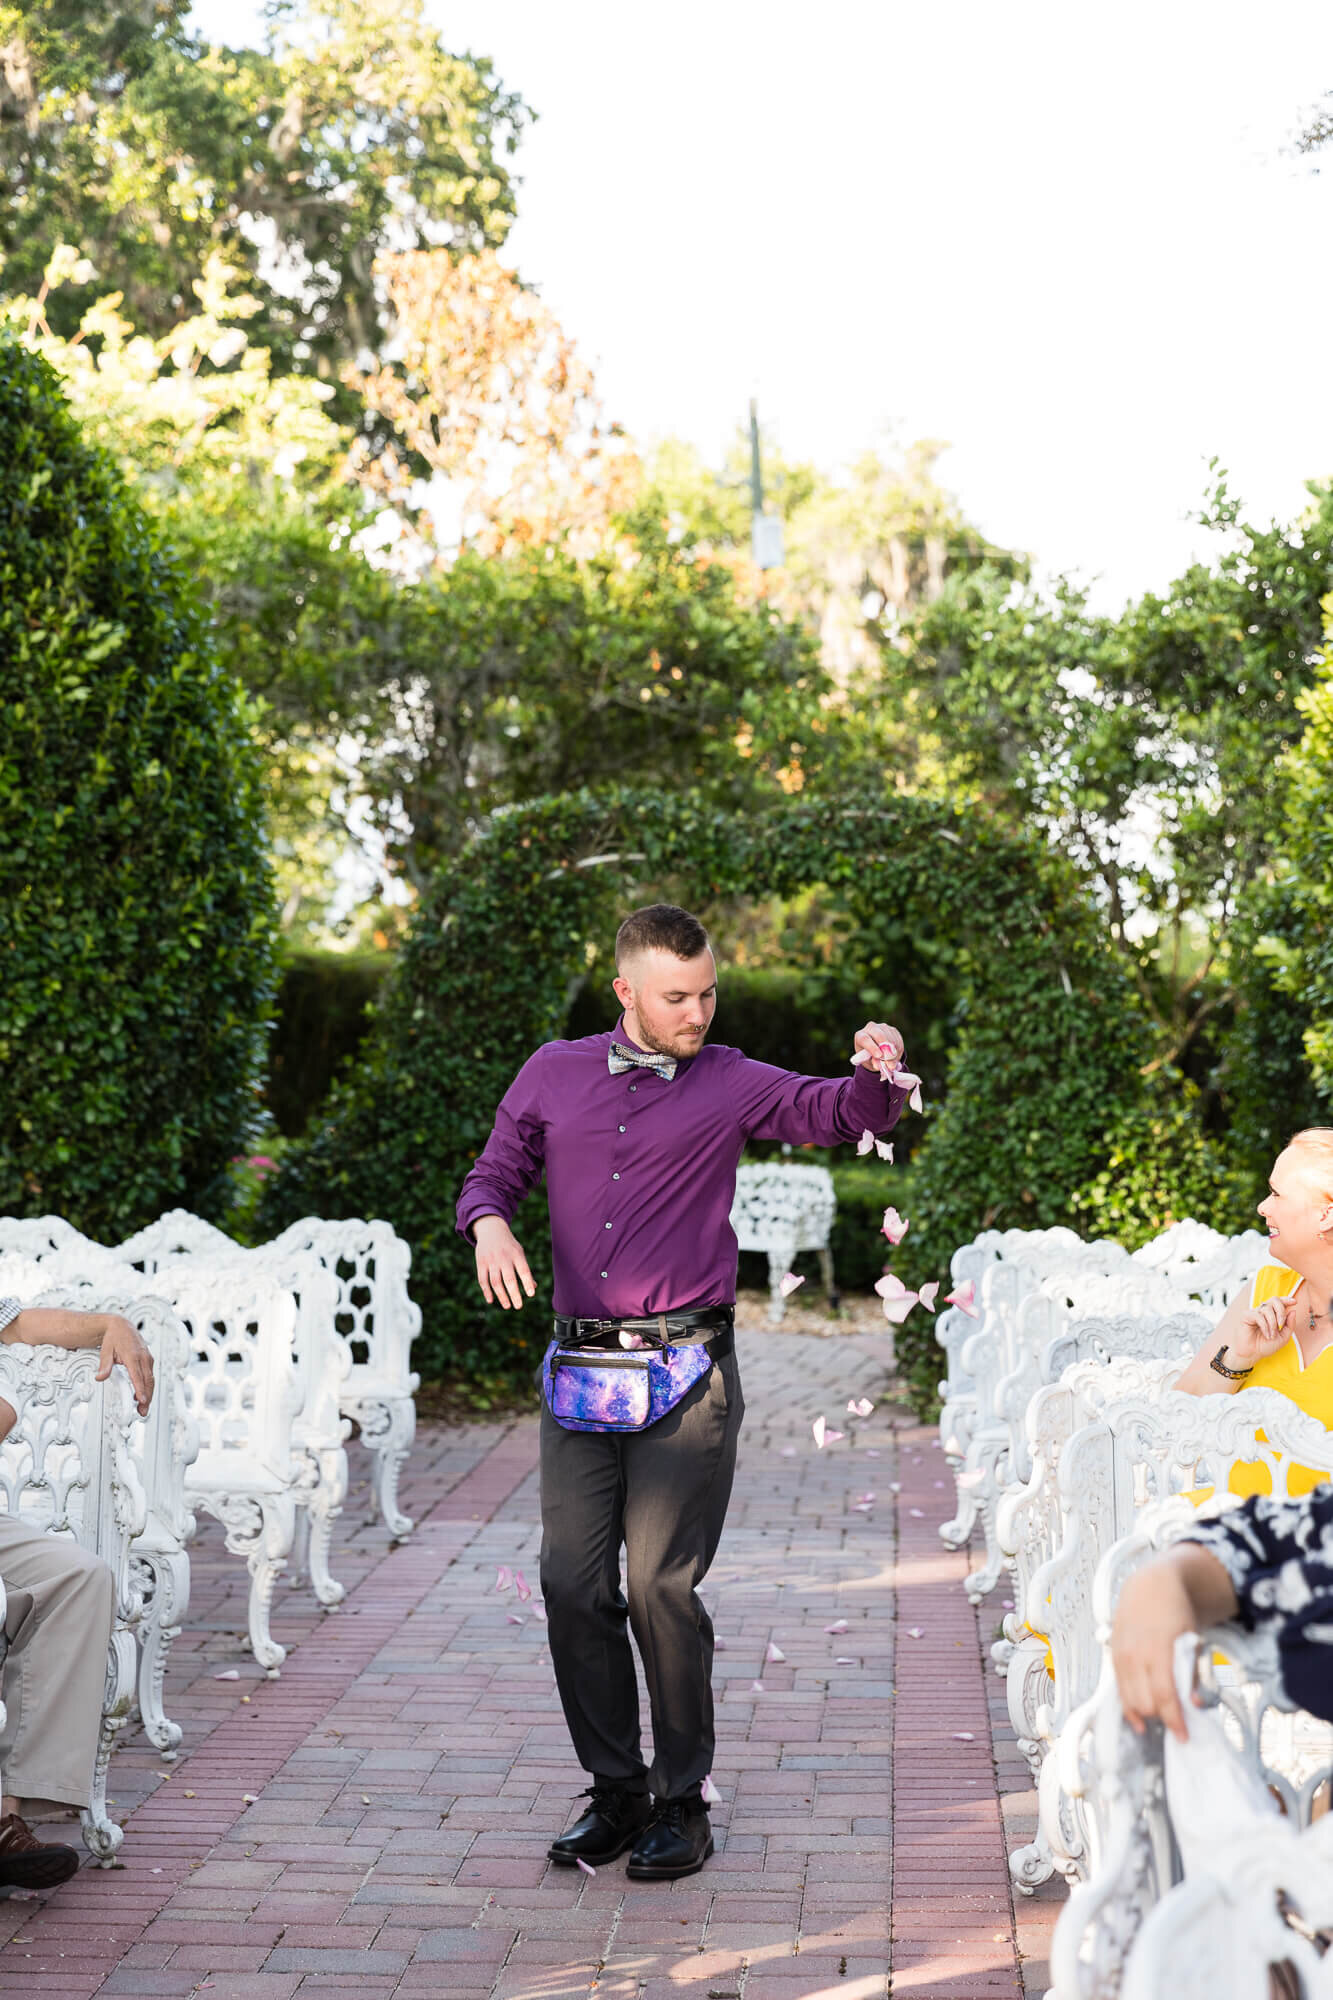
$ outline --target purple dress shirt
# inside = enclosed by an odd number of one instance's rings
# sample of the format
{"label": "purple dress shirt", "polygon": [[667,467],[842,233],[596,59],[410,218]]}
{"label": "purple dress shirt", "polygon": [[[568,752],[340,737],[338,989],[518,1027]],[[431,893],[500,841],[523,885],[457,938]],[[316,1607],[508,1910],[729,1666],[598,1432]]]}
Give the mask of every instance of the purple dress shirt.
{"label": "purple dress shirt", "polygon": [[470,1239],[477,1219],[492,1213],[510,1221],[522,1197],[546,1175],[552,1235],[555,1312],[582,1317],[632,1317],[733,1303],[739,1250],[729,1221],[738,1163],[747,1138],[826,1146],[893,1129],[908,1094],[863,1066],[843,1080],[813,1079],[749,1059],[734,1048],[706,1044],[697,1056],[681,1061],[672,1081],[640,1067],[612,1076],[607,1063],[611,1040],[629,1043],[622,1022],[614,1032],[545,1044],[525,1063],[499,1105],[493,1132],[464,1182],[457,1205],[457,1230]]}

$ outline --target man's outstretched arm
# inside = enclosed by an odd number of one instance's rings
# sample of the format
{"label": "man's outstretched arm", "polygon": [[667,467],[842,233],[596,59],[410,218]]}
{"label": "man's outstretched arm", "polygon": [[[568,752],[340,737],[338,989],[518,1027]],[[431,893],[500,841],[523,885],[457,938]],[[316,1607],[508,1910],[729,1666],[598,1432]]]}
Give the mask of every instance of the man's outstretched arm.
{"label": "man's outstretched arm", "polygon": [[796,1144],[835,1145],[856,1140],[867,1129],[882,1137],[894,1128],[913,1085],[899,1086],[880,1067],[901,1061],[904,1043],[899,1031],[884,1023],[872,1022],[857,1030],[852,1039],[854,1053],[864,1058],[847,1077],[836,1079],[811,1078],[742,1057],[735,1064],[728,1081],[739,1124],[748,1137]]}

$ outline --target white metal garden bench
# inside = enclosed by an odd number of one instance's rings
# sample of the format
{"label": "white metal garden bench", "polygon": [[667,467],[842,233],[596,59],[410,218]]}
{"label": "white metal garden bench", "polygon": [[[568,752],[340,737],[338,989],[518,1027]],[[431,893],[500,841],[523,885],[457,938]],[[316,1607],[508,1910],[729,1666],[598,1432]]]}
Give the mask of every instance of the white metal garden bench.
{"label": "white metal garden bench", "polygon": [[818,1255],[822,1282],[831,1308],[838,1304],[830,1236],[836,1210],[836,1196],[830,1172],[816,1165],[773,1163],[740,1165],[730,1219],[740,1250],[766,1252],[769,1265],[769,1320],[780,1323],[787,1303],[782,1283],[800,1252],[814,1250]]}

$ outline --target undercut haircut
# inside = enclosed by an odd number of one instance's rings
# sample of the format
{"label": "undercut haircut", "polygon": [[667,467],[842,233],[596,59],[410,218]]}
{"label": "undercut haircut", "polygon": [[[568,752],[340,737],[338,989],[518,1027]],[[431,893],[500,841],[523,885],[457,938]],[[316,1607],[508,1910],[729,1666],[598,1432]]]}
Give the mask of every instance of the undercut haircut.
{"label": "undercut haircut", "polygon": [[692,959],[709,948],[709,937],[704,925],[695,917],[680,907],[664,903],[656,903],[633,911],[619,926],[615,943],[615,961],[619,972],[626,961],[650,950],[667,951],[682,960]]}

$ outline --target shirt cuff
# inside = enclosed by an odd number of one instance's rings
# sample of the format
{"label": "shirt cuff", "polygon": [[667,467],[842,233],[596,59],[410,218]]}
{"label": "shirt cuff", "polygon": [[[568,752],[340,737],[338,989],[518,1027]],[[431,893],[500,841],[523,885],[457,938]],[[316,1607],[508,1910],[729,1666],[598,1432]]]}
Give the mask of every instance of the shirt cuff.
{"label": "shirt cuff", "polygon": [[0,1332],[4,1331],[18,1316],[22,1309],[21,1302],[15,1298],[0,1298]]}

